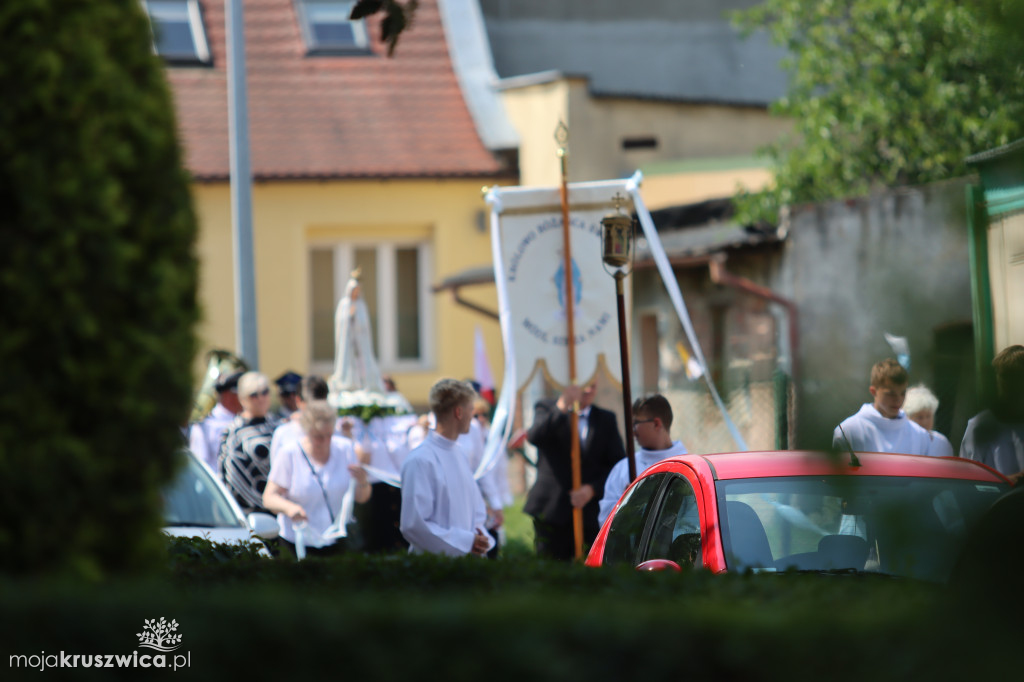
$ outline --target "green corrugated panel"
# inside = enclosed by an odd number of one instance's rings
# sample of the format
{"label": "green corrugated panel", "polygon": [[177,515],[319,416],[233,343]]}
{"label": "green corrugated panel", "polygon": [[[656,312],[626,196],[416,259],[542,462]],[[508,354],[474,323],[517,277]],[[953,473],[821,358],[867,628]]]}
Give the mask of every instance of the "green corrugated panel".
{"label": "green corrugated panel", "polygon": [[983,199],[984,193],[981,187],[969,184],[966,189],[968,239],[975,353],[975,368],[979,383],[979,395],[988,396],[991,388],[988,384],[989,370],[994,351],[994,339],[988,258],[988,218],[991,213],[986,210]]}
{"label": "green corrugated panel", "polygon": [[985,199],[985,205],[989,216],[998,216],[1007,213],[1017,211],[1024,209],[1024,186],[1016,186],[1018,187],[1000,188],[986,188],[984,193]]}

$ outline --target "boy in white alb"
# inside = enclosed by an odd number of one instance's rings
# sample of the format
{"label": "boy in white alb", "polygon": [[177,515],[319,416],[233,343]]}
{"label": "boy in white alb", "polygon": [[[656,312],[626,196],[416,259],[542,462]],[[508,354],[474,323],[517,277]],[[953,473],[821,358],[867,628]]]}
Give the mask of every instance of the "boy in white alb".
{"label": "boy in white alb", "polygon": [[476,393],[468,383],[452,379],[441,379],[431,387],[429,396],[430,406],[436,421],[436,427],[428,433],[424,441],[406,458],[401,471],[401,498],[400,531],[414,553],[430,553],[458,556],[472,554],[483,556],[492,548],[494,540],[484,529],[486,521],[486,506],[465,454],[456,442],[459,436],[468,432],[473,418],[473,400]]}
{"label": "boy in white alb", "polygon": [[995,469],[1006,476],[1017,486],[1024,477],[1024,346],[1018,344],[1002,349],[992,361],[996,382],[996,398],[994,404],[969,420],[960,449],[960,456],[981,462]]}
{"label": "boy in white alb", "polygon": [[[669,430],[674,417],[668,400],[657,393],[649,397],[638,399],[633,406],[633,434],[640,448],[635,454],[637,475],[656,463],[670,457],[686,454],[687,450],[680,441],[672,441]],[[603,496],[599,503],[598,522],[603,524],[625,490],[632,482],[629,477],[628,458],[623,458],[616,463],[610,471],[605,483]]]}
{"label": "boy in white alb", "polygon": [[856,451],[927,455],[931,442],[930,433],[908,418],[902,408],[907,393],[908,373],[895,359],[887,359],[873,365],[869,389],[874,402],[864,404],[858,412],[842,421],[833,433],[833,447],[845,451],[851,448]]}

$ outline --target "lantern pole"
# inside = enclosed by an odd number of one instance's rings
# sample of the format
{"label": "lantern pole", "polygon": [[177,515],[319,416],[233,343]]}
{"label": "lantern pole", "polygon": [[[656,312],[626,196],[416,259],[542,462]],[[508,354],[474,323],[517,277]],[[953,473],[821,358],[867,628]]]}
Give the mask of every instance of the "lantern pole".
{"label": "lantern pole", "polygon": [[[574,315],[574,295],[572,279],[572,271],[567,168],[568,148],[568,127],[560,120],[555,133],[555,138],[559,145],[558,152],[561,174],[560,195],[562,215],[563,237],[563,259],[565,306],[567,321],[569,384],[575,386],[577,381],[576,370]],[[579,489],[582,484],[579,431],[579,400],[575,399],[570,409],[571,469],[573,490]],[[583,555],[583,523],[582,508],[572,506],[575,558],[580,559]]]}
{"label": "lantern pole", "polygon": [[631,388],[629,365],[628,343],[626,326],[623,282],[627,274],[621,270],[616,270],[615,274],[618,315],[619,337],[623,403],[626,434],[626,452],[628,460],[628,469],[630,481],[635,480],[637,476],[634,445]]}
{"label": "lantern pole", "polygon": [[[616,286],[617,306],[624,419],[626,433],[625,442],[630,481],[636,480],[637,474],[636,470],[628,344],[624,297],[624,280],[632,268],[634,224],[631,217],[623,215],[619,210],[623,198],[617,193],[613,199],[617,211],[602,218],[602,239],[603,263],[606,270],[615,278]],[[608,270],[608,266],[615,268],[614,272]]]}

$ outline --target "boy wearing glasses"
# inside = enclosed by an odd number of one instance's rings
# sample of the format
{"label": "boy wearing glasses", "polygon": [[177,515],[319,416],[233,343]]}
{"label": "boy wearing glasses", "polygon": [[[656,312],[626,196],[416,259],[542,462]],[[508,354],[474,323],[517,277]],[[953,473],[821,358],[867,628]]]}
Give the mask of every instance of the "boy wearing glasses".
{"label": "boy wearing glasses", "polygon": [[[670,435],[673,414],[669,402],[661,394],[656,394],[636,400],[632,409],[634,417],[633,426],[635,439],[640,448],[635,452],[636,470],[638,475],[656,463],[667,458],[688,453],[686,449],[680,441],[673,441]],[[610,472],[604,486],[604,495],[599,504],[598,523],[603,524],[625,490],[632,482],[629,477],[628,461],[624,459],[616,463]]]}

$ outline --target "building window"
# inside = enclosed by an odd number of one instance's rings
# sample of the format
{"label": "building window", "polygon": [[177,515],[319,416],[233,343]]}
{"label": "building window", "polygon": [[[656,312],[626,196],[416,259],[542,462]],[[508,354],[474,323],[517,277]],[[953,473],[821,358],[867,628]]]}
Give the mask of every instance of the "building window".
{"label": "building window", "polygon": [[296,0],[298,18],[309,54],[348,54],[369,52],[366,28],[363,20],[350,20],[349,16],[355,4],[354,0]]}
{"label": "building window", "polygon": [[653,136],[639,136],[635,137],[627,137],[622,139],[621,145],[623,150],[649,149],[655,151],[658,147],[658,139]]}
{"label": "building window", "polygon": [[143,4],[150,19],[156,53],[169,62],[190,63],[209,63],[209,50],[204,31],[198,0],[143,0]]}
{"label": "building window", "polygon": [[312,364],[325,370],[333,365],[335,358],[335,312],[352,272],[359,268],[361,296],[367,305],[377,358],[382,369],[388,371],[404,371],[422,369],[430,363],[429,275],[428,270],[429,246],[424,243],[389,242],[373,244],[351,243],[315,246],[310,251],[312,317],[311,322]]}

